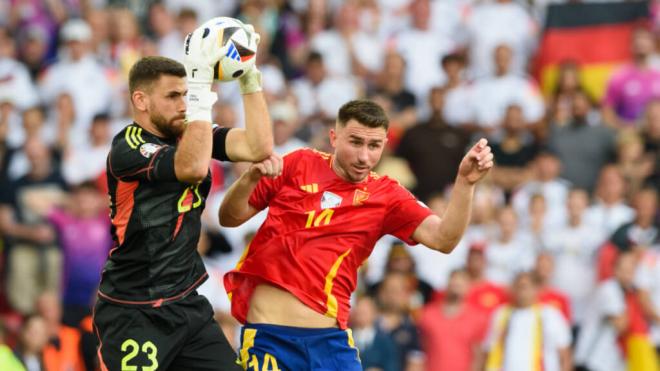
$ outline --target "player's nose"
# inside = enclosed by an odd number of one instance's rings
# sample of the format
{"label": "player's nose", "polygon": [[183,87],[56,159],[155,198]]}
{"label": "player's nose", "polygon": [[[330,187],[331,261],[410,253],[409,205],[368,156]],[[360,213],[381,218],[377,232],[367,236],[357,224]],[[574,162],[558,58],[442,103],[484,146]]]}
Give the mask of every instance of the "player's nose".
{"label": "player's nose", "polygon": [[360,163],[367,163],[368,161],[368,150],[366,146],[362,146],[358,151],[358,159]]}
{"label": "player's nose", "polygon": [[186,97],[183,97],[178,101],[177,106],[177,111],[181,113],[185,113],[187,109]]}

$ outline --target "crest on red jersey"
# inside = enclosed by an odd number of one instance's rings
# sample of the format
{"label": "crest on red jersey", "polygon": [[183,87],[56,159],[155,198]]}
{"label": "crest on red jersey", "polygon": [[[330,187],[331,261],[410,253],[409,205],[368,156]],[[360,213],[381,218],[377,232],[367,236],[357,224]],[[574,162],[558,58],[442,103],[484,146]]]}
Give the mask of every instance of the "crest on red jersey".
{"label": "crest on red jersey", "polygon": [[359,206],[363,204],[369,197],[370,193],[357,189],[356,189],[354,193],[353,204],[355,206]]}
{"label": "crest on red jersey", "polygon": [[322,196],[321,201],[321,209],[325,209],[334,208],[340,206],[342,199],[341,197],[331,192],[327,191],[325,191]]}

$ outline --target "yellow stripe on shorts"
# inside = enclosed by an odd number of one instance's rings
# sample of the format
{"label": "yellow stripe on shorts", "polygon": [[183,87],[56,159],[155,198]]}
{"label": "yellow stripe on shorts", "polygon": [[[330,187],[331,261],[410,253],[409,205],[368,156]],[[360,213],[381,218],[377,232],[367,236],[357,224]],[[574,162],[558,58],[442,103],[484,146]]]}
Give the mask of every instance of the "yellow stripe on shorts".
{"label": "yellow stripe on shorts", "polygon": [[257,330],[255,329],[245,329],[243,333],[243,339],[242,346],[240,352],[240,363],[244,370],[246,370],[248,365],[249,359],[249,351],[254,345],[254,341],[256,336]]}

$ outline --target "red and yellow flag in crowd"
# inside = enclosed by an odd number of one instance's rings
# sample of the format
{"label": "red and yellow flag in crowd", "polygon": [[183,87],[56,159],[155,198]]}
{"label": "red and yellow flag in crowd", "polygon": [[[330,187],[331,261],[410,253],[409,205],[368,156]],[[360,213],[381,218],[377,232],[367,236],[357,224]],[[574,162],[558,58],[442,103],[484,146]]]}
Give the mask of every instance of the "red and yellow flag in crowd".
{"label": "red and yellow flag in crowd", "polygon": [[581,80],[584,87],[592,97],[600,100],[604,94],[607,82],[613,71],[631,58],[631,34],[634,29],[649,18],[649,6],[647,1],[630,1],[632,2],[602,3],[576,3],[552,5],[548,7],[545,25],[535,63],[535,77],[540,81],[543,92],[548,97],[554,89],[557,79],[559,65],[563,62],[570,61],[576,62],[581,68]]}

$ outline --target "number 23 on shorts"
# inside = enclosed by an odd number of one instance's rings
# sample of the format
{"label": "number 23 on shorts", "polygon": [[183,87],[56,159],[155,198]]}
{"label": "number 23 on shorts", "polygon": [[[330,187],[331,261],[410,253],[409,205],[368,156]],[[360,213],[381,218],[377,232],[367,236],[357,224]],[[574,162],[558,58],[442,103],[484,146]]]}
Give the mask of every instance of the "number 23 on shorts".
{"label": "number 23 on shorts", "polygon": [[147,358],[151,363],[150,365],[144,365],[141,367],[141,371],[155,371],[158,369],[157,352],[157,347],[150,341],[144,342],[141,347],[137,341],[133,339],[126,339],[121,345],[121,351],[127,354],[122,358],[121,365],[121,371],[138,371],[138,366],[136,365],[129,364],[138,354],[141,351],[146,354]]}

